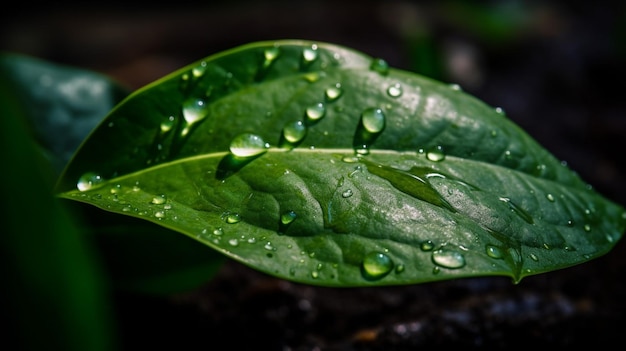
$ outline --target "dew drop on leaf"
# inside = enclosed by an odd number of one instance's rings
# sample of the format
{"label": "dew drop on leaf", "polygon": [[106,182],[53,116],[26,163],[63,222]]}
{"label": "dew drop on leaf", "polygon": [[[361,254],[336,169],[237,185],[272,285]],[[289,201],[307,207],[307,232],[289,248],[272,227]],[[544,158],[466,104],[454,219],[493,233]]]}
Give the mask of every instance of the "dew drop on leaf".
{"label": "dew drop on leaf", "polygon": [[313,105],[308,107],[307,107],[305,111],[305,115],[308,121],[311,122],[316,122],[318,121],[325,116],[326,110],[325,105],[322,103],[317,103]]}
{"label": "dew drop on leaf", "polygon": [[353,143],[353,146],[357,154],[364,155],[368,155],[370,146],[382,132],[385,126],[385,116],[381,108],[367,108],[362,112],[359,126],[355,132]]}
{"label": "dew drop on leaf", "polygon": [[401,85],[399,83],[395,83],[387,88],[387,93],[390,97],[394,97],[395,98],[399,97],[403,94],[403,90]]}
{"label": "dew drop on leaf", "polygon": [[386,75],[389,71],[389,65],[385,60],[380,58],[375,58],[370,65],[370,69],[381,74]]}
{"label": "dew drop on leaf", "polygon": [[393,268],[393,263],[390,257],[383,253],[377,252],[369,252],[364,258],[362,264],[363,273],[367,279],[379,279],[383,277],[390,272]]}
{"label": "dew drop on leaf", "polygon": [[151,200],[151,204],[158,204],[156,205],[164,204],[166,201],[166,196],[164,195],[160,195],[162,196],[156,196]]}
{"label": "dew drop on leaf", "polygon": [[307,133],[307,127],[303,121],[295,121],[287,123],[284,127],[283,126],[282,135],[285,141],[290,144],[297,144],[303,140]]}
{"label": "dew drop on leaf", "polygon": [[395,271],[397,273],[401,273],[405,271],[405,266],[402,264],[396,266]]}
{"label": "dew drop on leaf", "polygon": [[315,43],[309,48],[307,48],[303,49],[302,56],[303,62],[306,64],[312,63],[314,61],[318,58],[318,47]]}
{"label": "dew drop on leaf", "polygon": [[444,160],[445,158],[445,153],[443,149],[443,147],[438,145],[430,149],[426,152],[426,156],[428,160],[435,162],[439,162]]}
{"label": "dew drop on leaf", "polygon": [[268,67],[270,65],[279,57],[280,53],[280,48],[277,46],[269,48],[268,48],[264,50],[264,64],[263,62],[264,67]]}
{"label": "dew drop on leaf", "polygon": [[361,118],[361,122],[366,131],[373,134],[380,133],[384,129],[385,125],[385,116],[383,112],[380,108],[369,108],[362,112]]}
{"label": "dew drop on leaf", "polygon": [[295,211],[290,210],[281,214],[281,218],[280,219],[282,224],[285,225],[291,224],[297,217],[297,215]]}
{"label": "dew drop on leaf", "polygon": [[420,245],[420,249],[423,251],[430,251],[434,249],[434,243],[430,240],[425,240],[427,241],[423,241]]}
{"label": "dew drop on leaf", "polygon": [[325,91],[325,96],[327,101],[331,102],[337,100],[343,93],[343,89],[340,83],[336,83],[336,84],[332,86],[327,88]]}
{"label": "dew drop on leaf", "polygon": [[175,118],[174,116],[170,116],[166,118],[165,118],[160,125],[160,129],[163,134],[168,132],[173,128],[175,120]]}
{"label": "dew drop on leaf", "polygon": [[259,155],[267,151],[269,145],[259,136],[255,134],[249,133],[244,133],[238,135],[231,141],[230,148],[231,153],[235,156],[240,157],[250,157]]}
{"label": "dew drop on leaf", "polygon": [[442,248],[436,250],[432,252],[432,261],[437,265],[445,268],[452,269],[456,269],[464,267],[466,263],[463,254],[457,251]]}
{"label": "dew drop on leaf", "polygon": [[86,191],[91,189],[104,181],[104,180],[99,174],[92,172],[87,172],[80,177],[77,183],[77,189],[80,191]]}
{"label": "dew drop on leaf", "polygon": [[202,76],[206,70],[207,65],[206,61],[201,61],[200,64],[192,69],[192,75],[194,78],[198,78],[202,77]]}
{"label": "dew drop on leaf", "polygon": [[289,210],[284,212],[280,215],[279,232],[280,233],[285,233],[290,225],[295,221],[297,217],[297,213],[293,210]]}
{"label": "dew drop on leaf", "polygon": [[241,218],[239,214],[238,213],[230,212],[224,212],[221,217],[224,222],[229,224],[233,224],[237,223],[241,221]]}
{"label": "dew drop on leaf", "polygon": [[487,245],[486,248],[486,252],[488,256],[495,259],[499,259],[503,258],[503,253],[499,247],[492,245]]}
{"label": "dew drop on leaf", "polygon": [[208,113],[208,105],[203,99],[195,98],[191,98],[184,101],[182,108],[184,118],[188,125],[190,125],[202,120],[207,117]]}

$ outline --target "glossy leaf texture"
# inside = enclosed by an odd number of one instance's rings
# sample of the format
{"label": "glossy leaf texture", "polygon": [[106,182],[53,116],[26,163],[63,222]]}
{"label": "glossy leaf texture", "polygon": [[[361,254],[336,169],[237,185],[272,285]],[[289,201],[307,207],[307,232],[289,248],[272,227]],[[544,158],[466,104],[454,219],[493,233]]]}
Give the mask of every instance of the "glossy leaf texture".
{"label": "glossy leaf texture", "polygon": [[575,265],[607,253],[621,238],[626,226],[625,208],[603,197],[505,116],[504,112],[466,94],[458,87],[389,67],[386,62],[341,46],[305,41],[256,42],[202,59],[138,91],[119,104],[78,150],[57,186],[62,197],[95,205],[105,210],[145,219],[186,235],[246,265],[275,276],[307,284],[339,287],[410,284],[462,277],[500,275],[519,282],[523,277]]}

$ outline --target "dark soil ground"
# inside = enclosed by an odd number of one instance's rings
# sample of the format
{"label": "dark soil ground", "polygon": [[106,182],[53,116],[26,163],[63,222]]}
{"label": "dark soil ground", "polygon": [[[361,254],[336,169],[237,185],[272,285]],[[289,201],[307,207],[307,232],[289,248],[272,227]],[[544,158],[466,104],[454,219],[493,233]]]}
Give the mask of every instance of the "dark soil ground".
{"label": "dark soil ground", "polygon": [[[492,105],[503,107],[507,115],[605,196],[626,205],[626,164],[623,160],[626,134],[626,102],[623,85],[626,80],[626,13],[622,7],[593,2],[576,7],[566,2],[528,2],[506,1],[477,8],[470,2],[330,2],[324,1],[259,3],[235,1],[217,5],[200,5],[182,1],[168,8],[95,6],[70,8],[44,8],[35,13],[19,10],[3,25],[2,48],[106,73],[135,89],[205,56],[252,41],[297,38],[339,43],[387,60],[393,66],[461,85],[464,89]],[[591,346],[599,348],[626,343],[623,328],[626,322],[626,246],[621,241],[608,255],[578,266],[523,279],[518,285],[505,278],[474,278],[400,287],[336,289],[301,285],[270,277],[233,262],[227,262],[216,278],[196,290],[164,298],[119,293],[116,297],[120,336],[125,350],[176,349],[283,350],[413,350],[430,346],[460,346],[467,349]]]}

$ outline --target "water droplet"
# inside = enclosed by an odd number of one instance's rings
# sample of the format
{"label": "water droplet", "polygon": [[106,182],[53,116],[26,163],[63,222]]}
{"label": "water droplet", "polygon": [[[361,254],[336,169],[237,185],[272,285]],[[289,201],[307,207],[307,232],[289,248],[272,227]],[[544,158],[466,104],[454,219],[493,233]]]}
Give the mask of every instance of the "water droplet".
{"label": "water droplet", "polygon": [[503,253],[499,247],[492,245],[487,245],[486,248],[486,252],[488,256],[495,259],[499,259],[503,258]]}
{"label": "water droplet", "polygon": [[354,149],[358,154],[365,155],[369,153],[369,148],[370,146],[382,132],[385,126],[385,116],[381,108],[367,108],[362,112],[359,126],[355,132],[353,144]]}
{"label": "water droplet", "polygon": [[405,266],[402,264],[400,264],[396,266],[395,271],[397,273],[401,273],[405,271]]}
{"label": "water droplet", "polygon": [[461,91],[462,89],[460,85],[458,84],[449,84],[450,89],[454,90],[455,91]]}
{"label": "water droplet", "polygon": [[233,239],[229,239],[228,242],[231,246],[235,247],[239,245],[239,243],[238,239],[234,238]]}
{"label": "water droplet", "polygon": [[265,246],[264,244],[264,249],[268,250],[269,251],[276,251],[276,249],[272,244],[271,242],[266,242]]}
{"label": "water droplet", "polygon": [[280,217],[279,229],[279,233],[284,233],[286,232],[288,227],[295,221],[297,217],[297,213],[296,212],[292,210],[288,210],[288,211],[283,212]]}
{"label": "water droplet", "polygon": [[275,47],[267,48],[264,51],[264,67],[267,67],[279,57],[280,53],[280,48],[277,46],[273,46]]}
{"label": "water droplet", "polygon": [[383,112],[380,108],[369,108],[362,112],[361,118],[361,122],[366,131],[370,133],[381,133],[385,126],[385,116]]}
{"label": "water droplet", "polygon": [[384,75],[388,74],[389,70],[389,66],[387,62],[384,59],[380,58],[375,58],[370,65],[370,69]]}
{"label": "water droplet", "polygon": [[466,263],[463,255],[459,252],[452,250],[442,248],[436,250],[432,252],[432,261],[437,265],[446,268],[452,269],[456,269],[464,267]]}
{"label": "water droplet", "polygon": [[224,212],[221,217],[223,221],[229,224],[233,224],[237,223],[241,221],[241,218],[239,214],[238,213],[230,212]]}
{"label": "water droplet", "polygon": [[261,137],[255,134],[248,133],[244,133],[237,136],[231,141],[230,148],[231,153],[235,156],[240,157],[250,157],[259,155],[267,151],[269,147],[269,145],[263,141]]}
{"label": "water droplet", "polygon": [[369,279],[379,279],[383,277],[390,272],[393,268],[393,263],[389,256],[383,253],[377,252],[371,252],[365,256],[362,263],[363,274]]}
{"label": "water droplet", "polygon": [[91,189],[97,186],[105,180],[98,174],[94,172],[87,172],[80,177],[77,183],[77,189],[80,191],[86,191]]}
{"label": "water droplet", "polygon": [[213,235],[219,236],[223,235],[223,228],[219,227],[217,228],[215,228],[212,233],[213,233]]}
{"label": "water droplet", "polygon": [[430,149],[426,152],[426,156],[428,160],[435,162],[439,162],[444,160],[446,155],[442,146],[438,145]]}
{"label": "water droplet", "polygon": [[504,110],[500,107],[497,107],[493,110],[498,114],[503,115],[505,114]]}
{"label": "water droplet", "polygon": [[195,78],[199,78],[203,75],[205,71],[207,66],[207,62],[205,61],[201,61],[200,64],[192,69],[192,76]]}
{"label": "water droplet", "polygon": [[198,98],[190,98],[185,101],[182,106],[183,116],[188,125],[191,125],[200,121],[207,117],[208,113],[208,105],[205,100]]}
{"label": "water droplet", "polygon": [[154,216],[159,219],[163,219],[165,216],[165,212],[163,211],[159,211],[155,212]]}
{"label": "water droplet", "polygon": [[341,85],[340,83],[336,83],[336,84],[332,86],[327,88],[325,91],[325,96],[327,101],[331,102],[336,100],[343,94],[343,90]]}
{"label": "water droplet", "polygon": [[538,261],[538,257],[533,253],[530,253],[529,256],[533,261]]}
{"label": "water droplet", "polygon": [[307,82],[312,83],[316,82],[321,78],[324,76],[324,75],[319,72],[311,72],[304,75],[303,76],[303,77]]}
{"label": "water droplet", "polygon": [[318,47],[315,43],[309,48],[305,48],[302,53],[302,57],[303,61],[305,64],[309,64],[316,60],[318,57]]}
{"label": "water droplet", "polygon": [[322,103],[317,103],[313,105],[306,108],[305,113],[306,119],[307,117],[308,122],[316,122],[318,121],[325,116],[326,110],[325,105]]}
{"label": "water droplet", "polygon": [[394,97],[395,98],[400,97],[403,93],[403,89],[400,83],[395,83],[387,88],[387,93],[390,97]]}
{"label": "water droplet", "polygon": [[173,116],[169,116],[169,117],[163,120],[163,121],[160,125],[160,129],[163,134],[168,132],[173,128],[175,120],[175,117]]}
{"label": "water droplet", "polygon": [[319,272],[317,271],[312,271],[311,273],[311,277],[315,279],[317,279],[319,276]]}
{"label": "water droplet", "polygon": [[343,199],[344,198],[348,198],[352,196],[353,195],[353,191],[350,189],[345,190],[342,194]]}
{"label": "water droplet", "polygon": [[435,245],[434,244],[431,240],[425,240],[427,241],[423,241],[420,245],[420,249],[423,251],[429,251],[433,250]]}
{"label": "water droplet", "polygon": [[584,223],[583,228],[586,232],[590,232],[591,230],[591,226],[589,224],[585,224]]}
{"label": "water droplet", "polygon": [[307,133],[307,127],[303,121],[295,121],[286,124],[283,128],[282,133],[282,137],[285,142],[289,144],[289,146],[294,146],[300,143],[305,137]]}
{"label": "water droplet", "polygon": [[555,199],[553,195],[549,193],[545,195],[547,196],[546,197],[548,201],[553,202],[555,201]]}
{"label": "water droplet", "polygon": [[165,195],[162,195],[160,196],[153,197],[152,201],[151,199],[151,204],[158,204],[156,205],[164,204],[166,201],[166,197]]}

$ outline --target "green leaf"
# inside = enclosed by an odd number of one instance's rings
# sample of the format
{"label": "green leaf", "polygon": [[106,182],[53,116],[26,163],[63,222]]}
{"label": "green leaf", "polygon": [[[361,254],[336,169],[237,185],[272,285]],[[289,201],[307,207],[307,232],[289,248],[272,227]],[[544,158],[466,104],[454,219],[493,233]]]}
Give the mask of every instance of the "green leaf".
{"label": "green leaf", "polygon": [[0,75],[0,113],[4,122],[0,132],[0,161],[5,169],[0,176],[0,190],[6,200],[0,215],[2,227],[0,238],[0,270],[3,284],[1,300],[5,328],[3,341],[4,345],[13,345],[22,350],[38,350],[45,349],[74,351],[83,350],[105,351],[118,349],[109,293],[108,277],[102,269],[100,260],[91,242],[79,229],[79,221],[72,217],[65,207],[68,203],[54,196],[51,192],[53,181],[50,165],[39,152],[28,128],[26,115],[18,101],[15,88],[4,76]]}
{"label": "green leaf", "polygon": [[221,53],[192,64],[132,94],[116,108],[82,145],[58,183],[58,196],[94,205],[108,211],[145,219],[185,235],[255,269],[292,281],[325,286],[363,286],[408,284],[463,277],[501,275],[520,281],[523,277],[575,265],[607,253],[621,238],[626,226],[624,207],[605,199],[498,110],[452,86],[408,72],[389,68],[386,62],[340,46],[303,41],[258,42]]}
{"label": "green leaf", "polygon": [[114,106],[130,93],[118,83],[103,75],[82,69],[56,64],[25,55],[3,52],[0,56],[0,73],[9,81],[18,100],[24,108],[25,116],[34,138],[43,154],[49,159],[58,176],[80,144],[91,131],[108,113]]}

